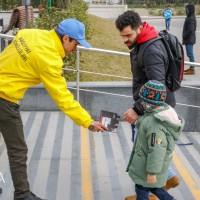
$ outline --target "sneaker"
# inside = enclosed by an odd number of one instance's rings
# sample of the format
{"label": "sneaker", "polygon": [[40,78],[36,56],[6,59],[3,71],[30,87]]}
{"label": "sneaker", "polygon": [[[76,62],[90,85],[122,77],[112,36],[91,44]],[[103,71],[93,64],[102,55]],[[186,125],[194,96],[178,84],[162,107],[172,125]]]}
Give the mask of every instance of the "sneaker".
{"label": "sneaker", "polygon": [[194,75],[195,73],[195,69],[190,68],[185,70],[184,71],[184,75]]}
{"label": "sneaker", "polygon": [[[133,196],[129,196],[125,197],[125,200],[136,200],[137,199],[136,195],[131,195]],[[152,194],[153,195],[148,195],[148,200],[157,200],[157,199],[156,195]]]}
{"label": "sneaker", "polygon": [[17,199],[19,198],[14,198],[14,200],[44,200],[46,199],[42,199],[38,197],[34,194],[32,192],[28,195],[30,196],[26,196],[28,197]]}
{"label": "sneaker", "polygon": [[163,189],[168,190],[172,188],[173,188],[177,187],[180,183],[180,178],[179,180],[178,176],[174,175],[176,176],[174,176],[168,180],[167,180],[166,184],[163,188]]}

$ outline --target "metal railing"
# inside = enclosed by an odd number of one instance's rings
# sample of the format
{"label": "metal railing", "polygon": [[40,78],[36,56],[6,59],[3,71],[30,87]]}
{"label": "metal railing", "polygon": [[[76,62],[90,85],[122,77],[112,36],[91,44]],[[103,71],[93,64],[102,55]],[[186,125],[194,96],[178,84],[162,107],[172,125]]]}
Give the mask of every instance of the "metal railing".
{"label": "metal railing", "polygon": [[[77,77],[76,82],[77,86],[76,84],[77,92],[77,99],[79,102],[79,98],[80,84],[79,86],[80,80],[80,73],[86,73],[97,74],[97,73],[86,71],[80,70],[80,51],[85,51],[102,53],[107,54],[118,55],[123,56],[127,56],[130,54],[123,52],[113,51],[109,50],[94,48],[85,48],[81,46],[78,46],[76,54],[77,55],[76,60],[76,67]],[[127,79],[131,79],[129,77],[125,77],[113,75],[108,74],[98,73],[98,75],[110,76],[115,77]],[[65,70],[69,70],[66,68],[62,69]]]}
{"label": "metal railing", "polygon": [[0,48],[1,52],[5,47],[7,47],[9,43],[9,41],[13,40],[14,36],[4,34],[0,34]]}
{"label": "metal railing", "polygon": [[[126,79],[130,81],[133,78],[118,75],[114,75],[101,73],[94,72],[82,70],[80,70],[80,53],[81,51],[92,52],[102,53],[106,54],[110,54],[120,56],[130,56],[130,54],[128,53],[116,51],[109,50],[96,48],[85,48],[81,46],[79,46],[77,47],[76,58],[76,69],[63,68],[64,71],[72,71],[76,72],[76,88],[72,87],[67,87],[71,89],[76,89],[77,95],[77,99],[79,102],[79,98],[80,94],[79,95],[80,90],[90,92],[92,92],[104,94],[118,96],[132,98],[132,96],[124,95],[120,94],[116,94],[104,92],[97,91],[93,90],[83,89],[80,88],[80,73],[94,74],[102,76],[106,76],[111,77]],[[14,36],[2,34],[0,34],[0,38],[2,42],[2,39],[5,40],[5,47],[8,46],[10,39],[11,41],[14,37]],[[193,66],[200,67],[200,63],[196,63],[192,62],[184,61],[185,66],[186,65],[190,65],[192,64]],[[183,87],[188,88],[195,89],[199,90],[200,88],[189,86],[180,86]],[[191,105],[185,104],[177,103],[177,104],[186,106],[195,107],[200,107],[198,106]]]}
{"label": "metal railing", "polygon": [[[92,90],[80,89],[80,73],[98,74],[99,75],[105,76],[125,79],[130,80],[132,80],[132,78],[128,77],[112,75],[108,74],[98,73],[82,70],[80,70],[80,51],[95,52],[107,54],[117,55],[122,56],[130,56],[130,54],[128,53],[116,51],[102,49],[94,48],[85,48],[81,46],[78,46],[77,53],[76,66],[76,70],[71,69],[63,68],[63,70],[68,70],[75,71],[77,74],[76,82],[77,98],[78,102],[79,100],[79,91],[81,90],[90,92],[94,92],[98,93],[107,94],[118,96],[129,97],[127,98],[132,98],[132,96],[130,96],[118,94],[109,93],[105,92],[101,92]],[[192,64],[193,66],[200,67],[200,63],[196,63],[192,62],[184,61],[184,65],[188,65]],[[189,86],[180,86],[182,87],[194,89],[200,89],[200,88]],[[178,103],[176,104],[187,106],[194,107],[198,107],[200,106],[189,105]],[[72,88],[70,89],[75,89],[73,88]]]}

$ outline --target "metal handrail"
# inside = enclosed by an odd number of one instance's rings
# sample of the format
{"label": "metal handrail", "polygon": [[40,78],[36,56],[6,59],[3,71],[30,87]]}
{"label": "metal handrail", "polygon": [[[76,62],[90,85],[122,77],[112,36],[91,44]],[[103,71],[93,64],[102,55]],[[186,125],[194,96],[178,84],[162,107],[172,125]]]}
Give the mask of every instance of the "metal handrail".
{"label": "metal handrail", "polygon": [[11,39],[15,38],[13,37],[15,36],[3,34],[0,34],[0,38]]}
{"label": "metal handrail", "polygon": [[112,54],[115,55],[127,56],[131,55],[129,53],[116,51],[103,49],[95,48],[86,48],[81,46],[77,46],[78,50],[89,51],[95,52],[93,51],[100,53]]}
{"label": "metal handrail", "polygon": [[[79,72],[88,74],[92,74],[96,75],[105,76],[117,78],[126,79],[132,80],[132,78],[123,76],[114,75],[101,73],[93,72],[84,70],[80,70],[79,68]],[[74,69],[64,68],[62,69],[65,71],[71,71],[76,72],[78,71]]]}
{"label": "metal handrail", "polygon": [[[5,47],[7,47],[9,43],[9,40],[11,40],[15,37],[13,36],[4,34],[0,34],[0,39],[4,38],[5,40]],[[2,44],[2,43],[1,42],[1,44]],[[2,48],[2,47],[1,46],[1,48]]]}
{"label": "metal handrail", "polygon": [[[76,88],[71,87],[73,88],[70,89],[76,89],[77,93],[77,99],[79,102],[79,91],[82,90],[92,92],[101,93],[98,91],[88,90],[84,89],[80,89],[80,73],[84,73],[93,74],[99,75],[112,77],[125,79],[132,80],[132,78],[128,77],[107,74],[94,72],[82,70],[80,70],[80,51],[96,52],[101,53],[116,55],[125,56],[130,56],[130,53],[121,52],[117,51],[103,49],[95,48],[85,48],[81,46],[79,46],[77,47],[76,58],[76,69],[73,69],[63,68],[63,70],[72,71],[76,72]],[[0,39],[3,38],[7,41],[5,45],[5,48],[8,44],[9,39],[13,39],[14,37],[14,36],[2,34],[0,34]],[[186,65],[190,65],[192,64],[193,66],[200,67],[200,63],[199,63],[184,61],[185,66]],[[123,95],[119,94],[115,94],[104,92],[100,92],[103,94],[108,94],[117,96],[130,97],[132,98],[132,96]],[[188,86],[180,86],[182,87],[194,89],[200,89],[200,88]],[[177,103],[177,104],[182,105],[194,107],[198,107],[200,106],[189,105]]]}
{"label": "metal handrail", "polygon": [[[62,70],[68,70],[77,72],[77,76],[80,76],[80,72],[83,73],[99,74],[100,76],[100,73],[93,72],[82,70],[80,70],[80,64],[79,66],[80,60],[80,51],[96,52],[101,53],[117,55],[124,56],[130,56],[130,53],[121,52],[117,51],[108,50],[96,48],[87,48],[80,46],[78,46],[77,49],[77,56],[79,63],[78,61],[78,66],[75,71],[75,69],[62,68],[64,69]],[[186,65],[190,65],[192,64],[194,66],[200,67],[200,63],[199,63],[184,61],[185,66]],[[103,74],[106,76],[109,76],[132,80],[132,78],[128,77],[119,76],[107,74]],[[76,86],[77,92],[77,99],[79,102],[79,92],[80,90],[79,83],[77,83],[77,88]],[[193,87],[189,86],[181,86],[181,87],[197,89],[200,89],[200,88]],[[76,79],[79,80],[79,79],[80,78]],[[178,102],[177,104],[179,104]]]}
{"label": "metal handrail", "polygon": [[[95,90],[83,89],[79,88],[81,89],[78,90],[83,91],[94,93],[108,95],[122,97],[129,98],[133,98],[132,95],[125,95],[113,93],[104,92]],[[177,105],[188,106],[186,107],[200,108],[200,106],[190,105],[191,104],[176,103]],[[73,87],[69,87],[68,85],[68,88],[73,90],[77,90],[77,89]],[[200,88],[193,87],[189,87],[187,88],[196,89],[200,89]],[[186,87],[188,86],[183,86]]]}

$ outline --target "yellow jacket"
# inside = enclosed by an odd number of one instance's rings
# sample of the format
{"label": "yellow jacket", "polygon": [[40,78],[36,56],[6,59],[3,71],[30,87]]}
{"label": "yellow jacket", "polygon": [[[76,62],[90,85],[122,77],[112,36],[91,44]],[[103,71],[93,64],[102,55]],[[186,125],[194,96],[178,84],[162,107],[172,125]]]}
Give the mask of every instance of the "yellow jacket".
{"label": "yellow jacket", "polygon": [[54,30],[48,31],[44,30],[32,29],[25,29],[18,32],[12,43],[0,54],[0,97],[7,100],[12,102],[17,103],[23,98],[24,94],[28,88],[38,84],[43,83],[45,88],[56,103],[62,111],[70,117],[73,121],[79,125],[86,127],[90,125],[93,120],[86,110],[82,108],[80,104],[76,101],[75,101],[73,96],[66,86],[66,82],[62,75],[63,58],[65,57],[65,53],[61,42],[59,38]]}

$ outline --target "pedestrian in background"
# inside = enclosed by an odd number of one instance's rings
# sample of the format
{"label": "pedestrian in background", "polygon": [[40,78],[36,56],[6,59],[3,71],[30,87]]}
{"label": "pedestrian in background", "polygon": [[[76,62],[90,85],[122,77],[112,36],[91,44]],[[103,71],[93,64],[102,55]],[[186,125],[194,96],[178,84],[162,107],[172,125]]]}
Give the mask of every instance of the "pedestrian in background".
{"label": "pedestrian in background", "polygon": [[168,7],[163,11],[163,15],[165,19],[165,22],[166,30],[170,31],[168,30],[170,30],[170,26],[171,18],[173,14],[173,12],[170,7],[170,5],[168,5]]}
{"label": "pedestrian in background", "polygon": [[28,148],[24,136],[23,125],[19,108],[19,102],[23,97],[28,88],[38,84],[42,83],[59,108],[74,121],[77,125],[85,127],[92,131],[103,131],[108,129],[97,121],[94,121],[87,111],[75,100],[72,94],[67,88],[65,77],[62,76],[63,58],[72,52],[76,51],[78,43],[87,48],[91,47],[89,43],[85,40],[85,28],[84,24],[74,19],[67,19],[62,21],[55,30],[24,29],[19,31],[12,42],[0,55],[0,132],[2,133],[7,149],[11,174],[15,191],[14,192],[14,200],[42,200],[30,191],[27,170],[27,156]]}
{"label": "pedestrian in background", "polygon": [[[195,62],[193,47],[196,42],[196,29],[197,25],[195,13],[195,6],[191,4],[189,4],[185,6],[186,16],[183,28],[182,37],[182,44],[185,45],[187,57],[188,57],[190,62]],[[184,71],[184,74],[187,75],[194,75],[195,73],[195,67],[192,65],[190,65],[190,67]]]}

